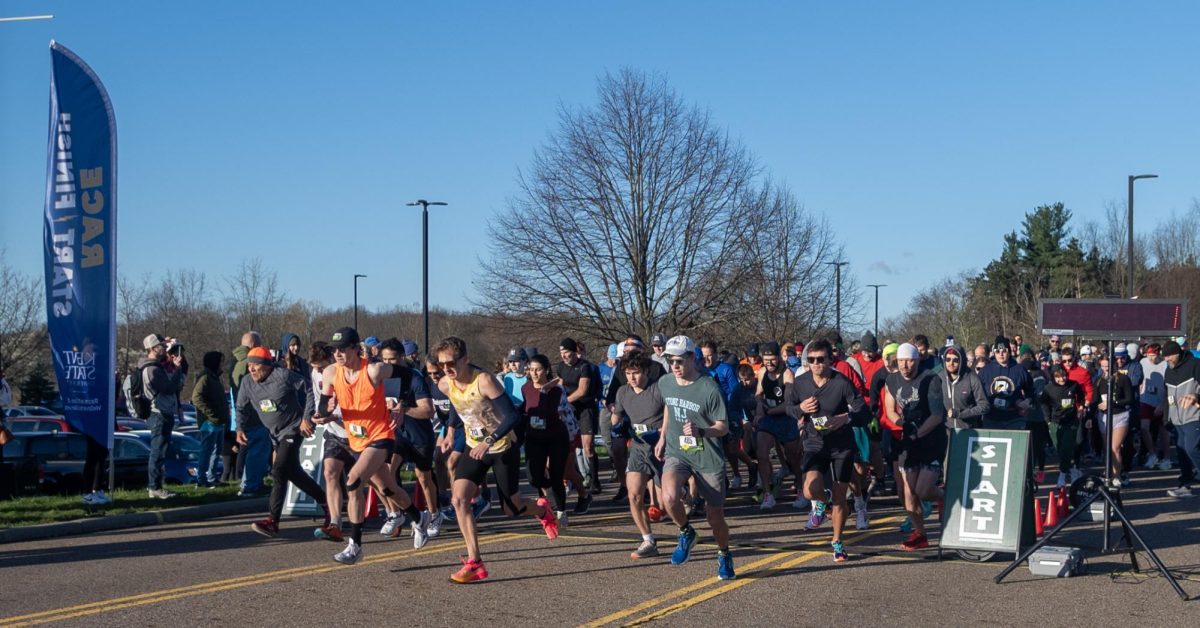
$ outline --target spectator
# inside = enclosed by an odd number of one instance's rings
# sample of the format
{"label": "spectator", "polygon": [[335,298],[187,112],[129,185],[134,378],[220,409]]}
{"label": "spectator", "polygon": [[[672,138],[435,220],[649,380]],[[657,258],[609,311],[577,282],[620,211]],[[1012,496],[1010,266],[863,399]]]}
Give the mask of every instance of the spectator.
{"label": "spectator", "polygon": [[7,381],[3,367],[0,365],[0,421],[3,421],[4,412],[8,407],[12,405],[12,393],[10,385]]}
{"label": "spectator", "polygon": [[285,333],[282,338],[281,346],[278,361],[283,367],[299,374],[305,377],[309,377],[311,373],[311,368],[308,363],[304,358],[302,352],[302,344],[298,335],[291,333]]}
{"label": "spectator", "polygon": [[[226,440],[237,445],[237,459],[234,477],[241,478],[239,496],[255,496],[263,493],[263,478],[266,473],[270,456],[270,442],[269,435],[256,413],[243,413],[237,414],[231,413],[233,426],[235,430],[235,438]],[[255,349],[263,349],[262,338],[257,332],[251,331],[243,335],[241,345],[232,351],[237,360],[231,374],[231,397],[237,399],[241,380],[248,374],[248,355]],[[231,407],[236,408],[231,399]]]}
{"label": "spectator", "polygon": [[167,358],[167,345],[165,339],[157,334],[151,334],[144,339],[143,344],[148,356],[137,363],[142,375],[143,393],[150,405],[150,414],[146,424],[151,433],[150,453],[148,459],[148,493],[151,498],[168,499],[174,495],[163,488],[163,472],[161,466],[169,447],[171,436],[179,410],[179,394],[183,387],[186,375],[182,352],[177,352],[169,358],[176,370],[169,375],[163,365]]}
{"label": "spectator", "polygon": [[201,445],[201,449],[197,477],[198,487],[215,486],[220,479],[215,476],[216,465],[224,449],[224,437],[230,421],[230,403],[220,379],[224,354],[211,350],[203,355],[203,369],[197,379],[191,398],[196,409]]}

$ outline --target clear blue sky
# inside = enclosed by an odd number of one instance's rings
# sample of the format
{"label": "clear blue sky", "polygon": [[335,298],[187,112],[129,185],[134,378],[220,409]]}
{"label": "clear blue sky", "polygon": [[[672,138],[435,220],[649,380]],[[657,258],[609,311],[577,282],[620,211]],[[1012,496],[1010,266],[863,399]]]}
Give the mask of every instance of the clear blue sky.
{"label": "clear blue sky", "polygon": [[[1189,2],[856,3],[624,2],[585,3],[45,2],[5,0],[0,15],[56,14],[52,22],[0,23],[0,242],[9,265],[40,274],[50,38],[57,39],[87,60],[107,85],[117,113],[120,151],[119,250],[122,272],[137,275],[164,267],[201,269],[214,280],[256,255],[277,271],[286,293],[336,306],[351,302],[351,274],[362,272],[360,302],[373,308],[420,303],[420,217],[403,203],[420,197],[452,203],[431,217],[431,303],[464,308],[473,287],[447,277],[473,257],[459,255],[447,266],[447,248],[486,251],[486,221],[516,192],[515,175],[556,125],[556,108],[593,102],[596,75],[626,66],[665,74],[686,99],[705,107],[808,207],[826,215],[848,244],[850,269],[861,283],[882,283],[881,316],[899,314],[910,293],[942,276],[987,264],[1026,210],[1061,200],[1082,220],[1099,219],[1105,203],[1124,202],[1126,174],[1154,172],[1162,178],[1138,184],[1138,225],[1147,227],[1200,197],[1199,5]],[[327,235],[353,239],[361,245],[355,258],[321,263],[308,252]],[[370,258],[382,243],[413,272],[382,271]]]}

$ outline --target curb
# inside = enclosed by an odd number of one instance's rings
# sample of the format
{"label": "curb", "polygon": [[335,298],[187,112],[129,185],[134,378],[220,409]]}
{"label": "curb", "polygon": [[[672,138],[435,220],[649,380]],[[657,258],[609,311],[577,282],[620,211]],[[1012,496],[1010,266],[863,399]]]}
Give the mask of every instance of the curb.
{"label": "curb", "polygon": [[154,511],[92,518],[0,530],[0,545],[4,544],[67,536],[151,526],[168,523],[190,522],[232,515],[267,512],[268,498],[260,497]]}

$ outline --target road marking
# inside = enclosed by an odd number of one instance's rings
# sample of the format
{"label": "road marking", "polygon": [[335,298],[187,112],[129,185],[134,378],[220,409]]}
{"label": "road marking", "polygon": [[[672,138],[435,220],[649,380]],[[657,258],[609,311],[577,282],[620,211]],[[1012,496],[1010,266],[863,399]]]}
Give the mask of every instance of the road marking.
{"label": "road marking", "polygon": [[[617,621],[704,588],[720,582],[717,578],[710,578],[703,581],[672,591],[657,598],[648,600],[628,609],[613,613],[581,625],[586,628],[597,628]],[[753,570],[779,560],[789,560],[798,552],[776,549],[765,549],[765,551],[778,552],[773,555],[745,565],[740,569],[751,570],[745,577],[756,575]],[[847,530],[843,533],[850,539],[847,544],[881,534],[895,531],[889,528],[885,528],[872,532],[861,534],[854,530]],[[878,525],[900,520],[900,514],[876,520],[873,524]],[[806,541],[802,546],[812,546],[825,543],[822,541]],[[814,555],[805,560],[827,553],[825,552],[808,552],[802,556]],[[754,550],[764,551],[764,548],[756,548]],[[685,606],[670,612],[682,610]],[[639,618],[636,622],[640,622],[645,618]],[[748,584],[753,578],[744,582]],[[739,548],[734,544],[734,550]],[[742,581],[734,581],[735,584]]]}
{"label": "road marking", "polygon": [[[390,552],[362,560],[356,565],[326,564],[306,566],[175,588],[12,617],[0,618],[0,627],[28,626],[87,616],[194,596],[279,581],[294,577],[318,574],[388,561],[398,558],[409,558],[460,550],[464,548],[459,542],[435,548],[416,551],[406,550]],[[493,537],[480,539],[479,546],[520,538],[515,534],[503,534]]]}

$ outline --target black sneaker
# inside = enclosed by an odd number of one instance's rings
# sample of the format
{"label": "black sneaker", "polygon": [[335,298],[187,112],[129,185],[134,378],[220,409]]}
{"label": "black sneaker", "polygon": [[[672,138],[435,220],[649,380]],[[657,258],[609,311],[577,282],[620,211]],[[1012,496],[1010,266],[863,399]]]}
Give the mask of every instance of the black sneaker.
{"label": "black sneaker", "polygon": [[579,515],[586,514],[589,512],[593,498],[591,494],[586,494],[584,497],[580,497],[574,510],[573,509],[573,514]]}
{"label": "black sneaker", "polygon": [[626,499],[627,495],[627,491],[626,487],[622,484],[614,496],[612,501],[615,503],[621,503]]}

